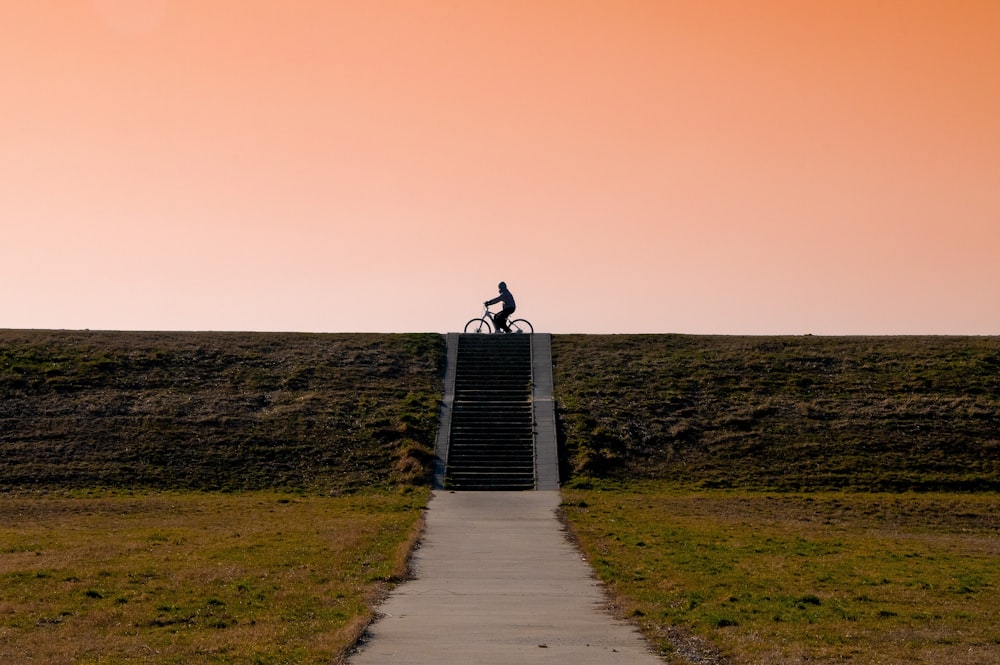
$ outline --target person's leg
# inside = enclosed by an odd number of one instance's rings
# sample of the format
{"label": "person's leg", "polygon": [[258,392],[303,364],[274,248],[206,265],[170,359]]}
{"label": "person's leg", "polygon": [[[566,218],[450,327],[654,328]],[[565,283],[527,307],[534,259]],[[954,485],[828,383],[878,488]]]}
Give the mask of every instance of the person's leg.
{"label": "person's leg", "polygon": [[509,333],[510,329],[507,325],[507,318],[513,313],[514,309],[503,308],[495,317],[494,320],[498,330],[501,330],[505,333]]}

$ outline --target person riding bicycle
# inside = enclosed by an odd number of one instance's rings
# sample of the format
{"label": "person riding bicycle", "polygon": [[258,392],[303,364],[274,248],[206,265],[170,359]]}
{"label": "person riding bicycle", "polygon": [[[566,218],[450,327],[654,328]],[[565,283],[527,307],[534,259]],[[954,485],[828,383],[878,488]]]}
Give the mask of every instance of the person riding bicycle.
{"label": "person riding bicycle", "polygon": [[512,332],[507,325],[507,320],[510,315],[514,313],[516,306],[514,298],[508,289],[505,282],[500,282],[498,285],[499,296],[483,303],[487,307],[502,301],[503,307],[501,311],[492,316],[498,331],[506,333]]}

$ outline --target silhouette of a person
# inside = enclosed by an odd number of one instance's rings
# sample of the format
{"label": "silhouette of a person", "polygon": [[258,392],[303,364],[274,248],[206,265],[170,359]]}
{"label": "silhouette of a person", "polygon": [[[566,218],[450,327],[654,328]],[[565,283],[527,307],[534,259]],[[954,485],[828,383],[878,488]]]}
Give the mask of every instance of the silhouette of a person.
{"label": "silhouette of a person", "polygon": [[504,303],[501,311],[493,316],[494,322],[498,330],[509,334],[511,331],[507,325],[507,318],[515,311],[516,307],[514,298],[508,289],[505,282],[500,282],[498,285],[499,296],[483,303],[486,307],[500,302]]}

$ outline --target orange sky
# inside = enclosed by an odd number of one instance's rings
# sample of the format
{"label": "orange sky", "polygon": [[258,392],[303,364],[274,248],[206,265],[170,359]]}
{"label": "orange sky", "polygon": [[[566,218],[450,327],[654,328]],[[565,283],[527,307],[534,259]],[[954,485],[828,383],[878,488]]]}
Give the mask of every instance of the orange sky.
{"label": "orange sky", "polygon": [[993,0],[364,0],[0,0],[0,211],[5,251],[0,266],[0,327],[40,328],[346,331],[447,331],[459,329],[505,279],[519,300],[519,313],[545,331],[789,334],[1000,334],[1000,3]]}

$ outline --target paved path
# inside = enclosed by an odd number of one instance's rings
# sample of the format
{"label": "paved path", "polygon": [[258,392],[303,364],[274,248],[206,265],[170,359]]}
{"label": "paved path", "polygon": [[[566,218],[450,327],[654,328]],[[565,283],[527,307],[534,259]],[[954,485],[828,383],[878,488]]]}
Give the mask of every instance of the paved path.
{"label": "paved path", "polygon": [[631,625],[614,619],[604,609],[605,599],[602,588],[592,577],[592,571],[566,539],[555,513],[560,501],[559,491],[495,492],[436,492],[429,505],[425,535],[413,561],[415,578],[398,587],[379,609],[385,615],[370,628],[370,640],[348,661],[352,665],[389,665],[396,662],[411,665],[505,665],[542,663],[584,665],[663,665]]}

